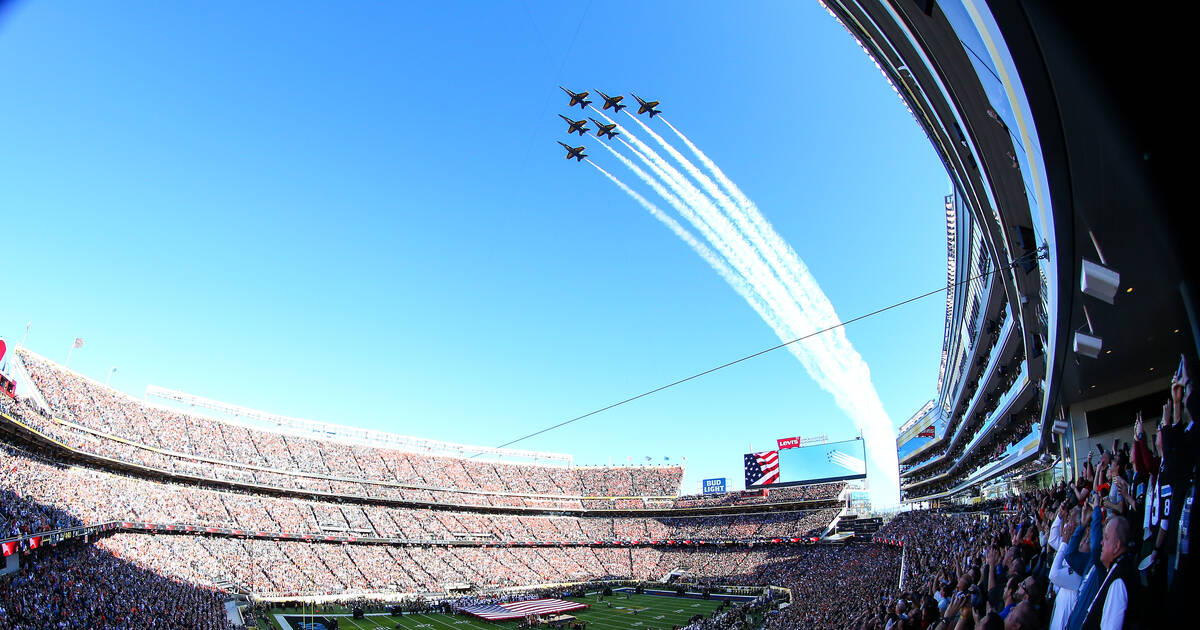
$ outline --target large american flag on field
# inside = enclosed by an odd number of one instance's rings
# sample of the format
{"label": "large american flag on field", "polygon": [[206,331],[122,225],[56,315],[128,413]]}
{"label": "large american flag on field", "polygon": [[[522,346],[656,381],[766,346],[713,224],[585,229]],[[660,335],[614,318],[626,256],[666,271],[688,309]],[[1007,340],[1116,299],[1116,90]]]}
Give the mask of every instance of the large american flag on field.
{"label": "large american flag on field", "polygon": [[778,450],[757,453],[749,453],[744,456],[745,486],[749,487],[757,485],[767,485],[775,483],[779,480],[779,469]]}
{"label": "large american flag on field", "polygon": [[560,613],[589,607],[586,604],[550,598],[498,604],[482,605],[461,607],[458,611],[466,613],[491,621],[517,619],[532,615],[539,615]]}

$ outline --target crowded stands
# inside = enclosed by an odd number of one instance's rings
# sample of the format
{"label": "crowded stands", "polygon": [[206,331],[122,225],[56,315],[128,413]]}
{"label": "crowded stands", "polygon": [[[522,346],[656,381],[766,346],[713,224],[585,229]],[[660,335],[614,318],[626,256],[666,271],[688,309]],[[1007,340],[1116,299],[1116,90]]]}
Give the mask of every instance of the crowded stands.
{"label": "crowded stands", "polygon": [[[174,474],[132,476],[92,460],[71,464],[22,443],[0,443],[0,537],[17,538],[75,526],[127,523],[89,543],[22,549],[24,566],[0,593],[2,616],[36,628],[65,606],[84,611],[66,627],[226,627],[215,585],[261,596],[288,597],[335,594],[353,597],[384,593],[442,593],[464,584],[482,590],[607,578],[657,580],[671,576],[697,584],[777,585],[791,589],[790,605],[766,615],[766,628],[1019,628],[1156,627],[1183,606],[1180,594],[1192,588],[1190,500],[1196,465],[1195,432],[1183,388],[1175,385],[1156,432],[1137,420],[1134,443],[1087,458],[1075,479],[996,500],[899,513],[869,539],[853,538],[838,544],[787,544],[823,538],[842,510],[836,502],[805,510],[805,501],[833,501],[846,490],[844,482],[673,499],[671,516],[639,516],[648,499],[619,493],[678,489],[679,469],[647,467],[577,469],[454,461],[277,434],[148,407],[43,363],[34,368],[66,424],[36,412],[26,403],[3,402],[4,412],[84,451],[221,480],[243,475],[248,484],[198,485]],[[1011,436],[1028,434],[1033,413],[1025,408],[938,474],[958,478],[1011,445]],[[396,488],[432,502],[463,501],[440,509],[379,501],[368,488]],[[298,487],[316,482],[330,498],[260,492],[260,486]],[[482,511],[476,506],[516,505],[535,492],[547,505],[521,513]],[[185,435],[197,430],[214,431],[236,447],[224,448]],[[585,507],[598,500],[598,510],[554,511],[556,505]],[[148,595],[133,606],[115,604],[142,590]],[[441,466],[413,485],[402,478]],[[14,595],[39,584],[35,598]],[[172,432],[172,422],[191,429]]]}
{"label": "crowded stands", "polygon": [[[273,432],[150,405],[72,373],[23,349],[20,358],[50,408],[43,411],[27,403],[13,413],[37,430],[83,452],[166,471],[234,482],[347,495],[454,504],[581,508],[584,500],[595,500],[591,509],[625,509],[646,507],[642,499],[649,497],[676,498],[683,470],[676,466],[584,467],[570,468],[431,456]],[[596,499],[610,497],[629,500],[624,503]]]}
{"label": "crowded stands", "polygon": [[215,589],[175,579],[170,569],[180,563],[166,558],[145,558],[148,562],[138,563],[111,553],[106,540],[94,545],[76,545],[29,555],[23,558],[21,571],[0,584],[0,629],[123,630],[133,628],[172,630],[183,628],[198,630],[227,630],[231,627],[222,607],[228,597]]}
{"label": "crowded stands", "polygon": [[7,471],[0,503],[0,530],[16,536],[83,524],[119,521],[229,528],[263,532],[322,535],[333,534],[414,541],[446,541],[587,543],[601,541],[640,541],[678,539],[746,539],[800,536],[828,527],[838,509],[671,517],[526,515],[490,514],[462,510],[440,511],[381,505],[325,502],[207,489],[181,484],[149,481],[82,467],[66,467],[38,458],[14,446],[0,444],[0,467]]}

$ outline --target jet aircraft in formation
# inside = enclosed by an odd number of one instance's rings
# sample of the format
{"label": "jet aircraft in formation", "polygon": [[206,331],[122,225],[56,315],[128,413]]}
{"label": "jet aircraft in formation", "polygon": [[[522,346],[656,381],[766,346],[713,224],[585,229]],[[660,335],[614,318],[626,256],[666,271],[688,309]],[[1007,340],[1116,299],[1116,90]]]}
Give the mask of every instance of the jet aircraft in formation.
{"label": "jet aircraft in formation", "polygon": [[576,132],[581,136],[585,135],[586,132],[591,130],[586,125],[586,119],[575,121],[559,113],[560,118],[567,122],[569,126],[567,131],[568,135]]}
{"label": "jet aircraft in formation", "polygon": [[653,109],[659,105],[659,101],[646,101],[634,94],[634,98],[639,102],[640,106],[638,113],[640,115],[649,112],[649,117],[652,118],[657,114],[661,114],[661,110]]}
{"label": "jet aircraft in formation", "polygon": [[585,146],[573,147],[560,141],[558,143],[566,149],[567,151],[566,159],[574,158],[580,161],[588,156],[582,152],[585,150]]}
{"label": "jet aircraft in formation", "polygon": [[611,124],[604,124],[600,123],[594,119],[589,117],[588,120],[591,120],[597,127],[596,137],[601,137],[606,136],[611,139],[620,134],[615,129],[617,125],[615,123]]}
{"label": "jet aircraft in formation", "polygon": [[[589,129],[584,125],[588,119],[597,126],[596,137],[606,137],[610,140],[621,133],[615,130],[616,124],[603,124],[589,117],[585,120],[576,121],[564,115],[558,115],[569,124],[567,134],[578,133],[582,138]],[[619,103],[625,97],[622,95],[610,96],[599,90],[595,91],[605,100],[601,109],[606,110],[611,107],[615,113],[628,106]],[[646,101],[634,94],[633,96],[639,103],[638,115],[649,113],[650,119],[662,112],[656,108],[660,101]],[[569,108],[578,104],[582,110],[593,102],[586,99],[589,95],[588,91],[576,93],[559,86],[566,93],[570,96]],[[587,155],[583,153],[585,146],[573,147],[560,141],[558,143],[567,150],[566,159],[574,158],[581,162]]]}
{"label": "jet aircraft in formation", "polygon": [[570,95],[571,99],[568,107],[572,107],[578,104],[583,109],[587,109],[585,108],[593,102],[586,99],[590,92],[586,91],[579,93],[575,93],[561,86],[560,87],[563,91]]}
{"label": "jet aircraft in formation", "polygon": [[614,97],[611,97],[599,90],[596,90],[599,95],[603,98],[605,102],[601,109],[606,110],[611,107],[614,109],[614,113],[619,113],[621,109],[628,107],[619,103],[624,98],[623,95],[618,95]]}

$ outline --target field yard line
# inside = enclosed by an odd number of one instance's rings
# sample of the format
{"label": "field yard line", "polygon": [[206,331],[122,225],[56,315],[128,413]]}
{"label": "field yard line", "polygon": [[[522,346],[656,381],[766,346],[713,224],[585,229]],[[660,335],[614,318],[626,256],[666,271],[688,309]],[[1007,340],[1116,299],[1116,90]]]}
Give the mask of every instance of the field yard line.
{"label": "field yard line", "polygon": [[[493,630],[485,626],[481,626],[477,625],[475,620],[465,615],[462,615],[463,619],[468,622],[465,624],[453,624],[442,621],[433,615],[422,613],[420,613],[416,616],[428,617],[431,622],[453,629],[459,626],[466,626],[474,628],[478,630]],[[438,616],[446,616],[440,614]]]}
{"label": "field yard line", "polygon": [[406,628],[411,628],[418,624],[423,623],[418,614],[413,614],[411,615],[403,615],[397,618],[397,622]]}
{"label": "field yard line", "polygon": [[646,625],[642,614],[636,616],[631,614],[621,613],[596,613],[585,618],[589,621],[589,626],[596,626],[610,628],[617,628],[621,630],[626,630],[631,627],[634,621],[643,621],[643,627]]}
{"label": "field yard line", "polygon": [[449,624],[439,619],[432,614],[418,613],[419,614],[409,616],[420,618],[419,621],[427,622],[434,626],[439,626],[453,627],[455,624]]}
{"label": "field yard line", "polygon": [[612,623],[601,620],[588,620],[588,627],[611,628],[615,628],[619,630],[627,630],[630,628],[630,624],[626,623]]}
{"label": "field yard line", "polygon": [[[351,617],[346,617],[342,618],[339,618],[339,622],[349,622],[356,628],[363,629],[364,627]],[[373,627],[379,627],[373,624],[372,628]],[[341,624],[339,623],[339,628]]]}
{"label": "field yard line", "polygon": [[[644,626],[647,619],[653,619],[648,611],[637,615],[622,613],[618,613],[610,615],[604,615],[600,617],[600,621],[609,621],[620,622],[625,625],[629,625],[636,621],[642,621]],[[662,620],[653,620],[657,622]]]}

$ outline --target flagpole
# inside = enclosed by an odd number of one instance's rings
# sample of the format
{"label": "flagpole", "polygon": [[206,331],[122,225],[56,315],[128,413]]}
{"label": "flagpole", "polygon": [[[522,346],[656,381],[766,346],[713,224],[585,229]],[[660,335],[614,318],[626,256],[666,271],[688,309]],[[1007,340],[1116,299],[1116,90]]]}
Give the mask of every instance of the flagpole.
{"label": "flagpole", "polygon": [[69,365],[75,346],[73,342],[69,350],[67,359],[64,367],[69,370]]}
{"label": "flagpole", "polygon": [[24,348],[25,343],[31,327],[32,321],[28,321],[26,326],[25,331],[18,349]]}

